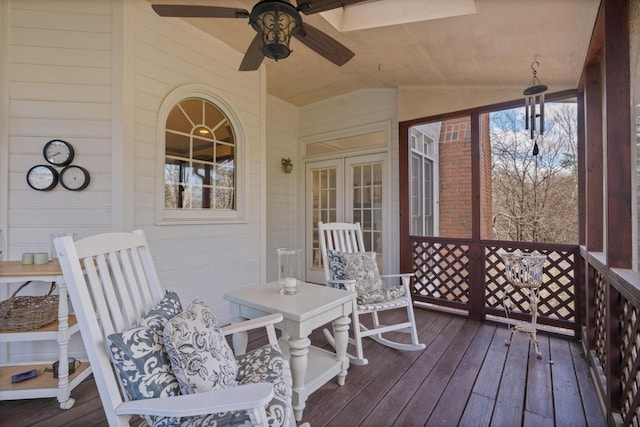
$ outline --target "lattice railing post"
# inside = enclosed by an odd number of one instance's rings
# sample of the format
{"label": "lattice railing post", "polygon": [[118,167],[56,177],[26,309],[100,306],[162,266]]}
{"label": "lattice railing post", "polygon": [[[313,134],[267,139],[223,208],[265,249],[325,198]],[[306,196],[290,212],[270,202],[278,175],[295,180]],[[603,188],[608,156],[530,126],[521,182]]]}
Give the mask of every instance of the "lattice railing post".
{"label": "lattice railing post", "polygon": [[606,294],[607,309],[606,322],[606,342],[607,354],[605,368],[605,372],[607,379],[607,398],[609,413],[618,412],[622,412],[623,406],[622,365],[621,355],[622,353],[622,308],[622,298],[620,294],[607,279]]}

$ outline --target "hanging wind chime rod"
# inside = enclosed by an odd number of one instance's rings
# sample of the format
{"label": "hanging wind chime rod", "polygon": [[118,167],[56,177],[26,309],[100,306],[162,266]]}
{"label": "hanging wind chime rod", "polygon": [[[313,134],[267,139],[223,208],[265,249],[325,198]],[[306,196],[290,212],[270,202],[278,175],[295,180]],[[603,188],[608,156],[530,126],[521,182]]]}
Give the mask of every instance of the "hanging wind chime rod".
{"label": "hanging wind chime rod", "polygon": [[[523,95],[525,95],[525,129],[530,130],[530,138],[535,141],[536,119],[539,119],[539,134],[544,135],[544,93],[548,88],[547,86],[541,83],[537,76],[537,71],[535,67],[541,65],[535,60],[531,65],[532,74],[533,76],[529,87],[523,91]],[[533,156],[538,154],[538,148],[537,141],[534,142]],[[539,104],[539,108],[537,108],[537,104]],[[539,109],[539,113],[535,111]]]}

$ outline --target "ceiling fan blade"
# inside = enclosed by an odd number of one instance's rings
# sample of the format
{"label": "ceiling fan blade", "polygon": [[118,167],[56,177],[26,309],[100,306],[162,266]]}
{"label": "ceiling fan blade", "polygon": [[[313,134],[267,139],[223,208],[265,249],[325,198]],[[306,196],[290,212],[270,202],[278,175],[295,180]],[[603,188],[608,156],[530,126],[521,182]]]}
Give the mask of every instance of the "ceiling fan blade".
{"label": "ceiling fan blade", "polygon": [[262,45],[263,43],[261,34],[256,34],[245,54],[240,66],[239,71],[252,71],[257,70],[260,66],[264,58],[264,55],[262,51]]}
{"label": "ceiling fan blade", "polygon": [[339,8],[359,3],[370,0],[297,0],[298,8],[299,11],[307,15],[313,14],[337,8]]}
{"label": "ceiling fan blade", "polygon": [[225,7],[208,6],[188,5],[153,4],[152,7],[157,14],[164,17],[191,17],[214,18],[245,18],[249,17],[249,12],[244,9]]}
{"label": "ceiling fan blade", "polygon": [[343,65],[353,57],[355,53],[325,33],[308,24],[304,23],[301,30],[293,34],[295,38],[314,51],[328,60],[339,66]]}

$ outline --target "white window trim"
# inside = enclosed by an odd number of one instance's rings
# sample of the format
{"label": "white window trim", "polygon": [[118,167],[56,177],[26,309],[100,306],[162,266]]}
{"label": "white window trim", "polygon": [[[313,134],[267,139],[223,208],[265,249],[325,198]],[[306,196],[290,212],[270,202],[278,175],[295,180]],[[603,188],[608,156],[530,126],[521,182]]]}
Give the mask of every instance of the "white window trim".
{"label": "white window trim", "polygon": [[[246,223],[246,218],[248,192],[246,186],[248,181],[246,155],[247,151],[245,133],[240,121],[232,107],[211,88],[205,85],[195,84],[187,84],[174,89],[163,99],[158,113],[157,126],[157,135],[156,178],[156,225],[235,223]],[[167,209],[164,204],[164,187],[165,133],[166,121],[169,113],[179,102],[188,98],[199,98],[207,100],[217,106],[227,117],[234,131],[236,142],[235,156],[236,180],[236,209],[231,211]]]}

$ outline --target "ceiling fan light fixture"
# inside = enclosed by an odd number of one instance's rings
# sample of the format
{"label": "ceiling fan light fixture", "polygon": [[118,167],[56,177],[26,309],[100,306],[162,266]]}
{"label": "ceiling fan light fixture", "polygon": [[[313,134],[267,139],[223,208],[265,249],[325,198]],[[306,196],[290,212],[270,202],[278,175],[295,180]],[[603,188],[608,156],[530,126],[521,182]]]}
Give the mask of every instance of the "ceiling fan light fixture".
{"label": "ceiling fan light fixture", "polygon": [[283,59],[289,56],[291,52],[289,45],[292,35],[302,27],[302,19],[297,9],[289,3],[281,0],[263,0],[255,5],[251,12],[249,19],[251,26],[262,36],[263,44],[262,52],[267,57],[276,60]]}

